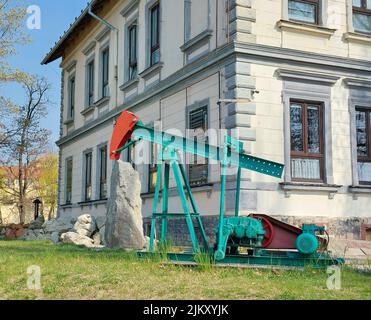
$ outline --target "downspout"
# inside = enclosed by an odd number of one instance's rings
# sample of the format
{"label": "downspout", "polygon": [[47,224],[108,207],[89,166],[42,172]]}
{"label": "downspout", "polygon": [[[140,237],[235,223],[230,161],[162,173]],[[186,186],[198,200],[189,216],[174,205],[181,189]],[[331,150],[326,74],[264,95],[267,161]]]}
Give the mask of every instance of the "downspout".
{"label": "downspout", "polygon": [[109,28],[110,30],[115,31],[116,37],[116,56],[115,58],[116,62],[114,68],[114,70],[115,74],[114,73],[116,83],[115,88],[115,103],[114,107],[115,109],[118,105],[118,66],[119,46],[119,29],[114,26],[107,21],[95,14],[92,10],[92,6],[93,2],[91,2],[88,8],[88,14]]}

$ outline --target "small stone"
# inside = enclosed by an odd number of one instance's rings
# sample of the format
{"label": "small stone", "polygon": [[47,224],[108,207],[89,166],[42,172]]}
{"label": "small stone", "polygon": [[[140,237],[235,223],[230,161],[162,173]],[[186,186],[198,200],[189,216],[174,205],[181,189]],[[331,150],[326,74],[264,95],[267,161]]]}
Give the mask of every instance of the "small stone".
{"label": "small stone", "polygon": [[86,236],[80,235],[74,232],[69,232],[62,234],[61,238],[63,243],[70,244],[81,245],[89,248],[93,248],[94,246],[93,240],[90,238]]}
{"label": "small stone", "polygon": [[97,245],[98,246],[102,244],[101,236],[99,232],[98,232],[94,234],[93,237],[93,241],[94,245]]}
{"label": "small stone", "polygon": [[93,216],[87,214],[79,217],[77,221],[74,226],[73,231],[74,232],[80,235],[88,237],[91,237],[93,234],[97,229],[97,227],[95,219]]}
{"label": "small stone", "polygon": [[56,244],[60,242],[60,237],[58,232],[55,232],[51,234],[51,240]]}

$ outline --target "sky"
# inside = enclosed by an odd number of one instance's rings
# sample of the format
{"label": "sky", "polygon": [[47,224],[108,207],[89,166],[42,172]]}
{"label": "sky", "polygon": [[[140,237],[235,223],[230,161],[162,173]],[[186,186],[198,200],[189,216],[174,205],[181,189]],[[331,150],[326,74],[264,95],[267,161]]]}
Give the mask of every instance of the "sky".
{"label": "sky", "polygon": [[[49,115],[42,123],[43,127],[48,129],[52,132],[51,141],[51,147],[56,151],[55,141],[58,140],[59,134],[60,96],[60,70],[59,65],[61,61],[60,59],[45,66],[41,65],[42,60],[54,44],[75,19],[87,5],[88,0],[22,0],[27,6],[36,5],[41,9],[41,26],[40,30],[29,30],[25,24],[25,29],[32,39],[31,43],[24,46],[17,47],[17,55],[10,58],[9,61],[13,68],[18,68],[28,73],[43,76],[50,82],[52,87],[49,93],[50,99],[53,103],[49,110]],[[5,87],[1,87],[2,95],[13,98],[17,103],[21,103],[24,98],[22,88],[18,85],[13,84]]]}

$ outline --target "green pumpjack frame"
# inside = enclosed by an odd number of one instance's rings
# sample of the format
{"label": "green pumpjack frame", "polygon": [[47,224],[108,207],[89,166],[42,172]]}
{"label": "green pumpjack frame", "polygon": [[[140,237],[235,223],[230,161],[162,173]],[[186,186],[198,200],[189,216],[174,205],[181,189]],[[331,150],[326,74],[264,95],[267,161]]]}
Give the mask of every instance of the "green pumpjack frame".
{"label": "green pumpjack frame", "polygon": [[[227,178],[227,169],[232,166],[238,166],[236,192],[235,217],[239,217],[239,209],[242,169],[246,169],[281,179],[285,165],[244,154],[243,143],[227,135],[224,138],[223,148],[212,146],[208,144],[201,144],[195,141],[155,130],[139,122],[135,127],[134,134],[135,140],[128,142],[124,147],[116,151],[119,153],[136,143],[143,140],[160,145],[162,148],[158,158],[157,177],[154,199],[149,252],[138,252],[139,257],[150,257],[156,255],[155,248],[157,220],[161,220],[161,244],[166,244],[168,232],[168,220],[174,218],[185,218],[192,244],[192,252],[176,253],[165,253],[169,260],[175,262],[196,262],[196,254],[205,253],[210,255],[212,261],[218,265],[240,265],[287,267],[302,268],[309,265],[318,268],[344,263],[341,259],[334,259],[326,253],[317,253],[311,256],[305,256],[297,252],[285,251],[272,251],[260,249],[254,249],[252,255],[241,254],[237,255],[223,255],[223,228],[225,220],[225,201]],[[210,247],[200,214],[179,153],[181,151],[221,162],[221,187],[219,221],[216,251]],[[177,187],[184,213],[169,213],[169,192],[170,170],[172,170],[176,181]],[[204,247],[200,247],[194,225],[194,220],[198,225]],[[161,187],[162,189],[162,212],[158,212],[158,207],[160,203]],[[162,184],[162,175],[164,179]]]}

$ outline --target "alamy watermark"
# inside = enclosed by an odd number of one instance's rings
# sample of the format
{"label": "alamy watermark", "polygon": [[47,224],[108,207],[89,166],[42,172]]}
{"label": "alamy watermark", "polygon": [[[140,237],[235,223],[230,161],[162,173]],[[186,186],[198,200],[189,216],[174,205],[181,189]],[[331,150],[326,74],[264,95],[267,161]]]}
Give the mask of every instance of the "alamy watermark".
{"label": "alamy watermark", "polygon": [[41,270],[40,266],[34,265],[27,267],[27,273],[28,277],[27,280],[27,288],[31,290],[35,290],[36,291],[41,290]]}
{"label": "alamy watermark", "polygon": [[37,5],[29,5],[27,9],[27,14],[28,16],[26,20],[26,25],[28,29],[33,30],[40,30],[41,28],[41,8]]}
{"label": "alamy watermark", "polygon": [[327,273],[329,276],[326,282],[327,288],[330,290],[341,290],[341,267],[339,266],[331,266],[327,268]]}

